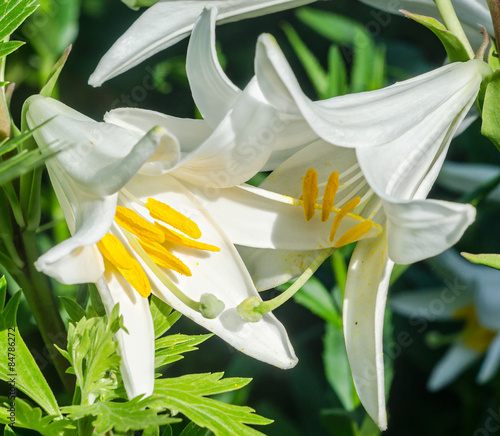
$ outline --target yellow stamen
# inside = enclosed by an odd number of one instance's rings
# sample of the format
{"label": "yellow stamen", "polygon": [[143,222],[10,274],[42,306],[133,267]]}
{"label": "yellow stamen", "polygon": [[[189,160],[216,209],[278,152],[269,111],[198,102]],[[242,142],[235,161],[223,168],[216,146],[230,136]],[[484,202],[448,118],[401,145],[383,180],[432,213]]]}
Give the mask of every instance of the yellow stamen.
{"label": "yellow stamen", "polygon": [[313,217],[315,213],[315,205],[317,197],[319,192],[317,180],[318,180],[318,175],[316,171],[311,167],[306,173],[303,180],[303,193],[302,197],[303,203],[304,213],[306,221],[310,221]]}
{"label": "yellow stamen", "polygon": [[338,248],[356,241],[362,236],[368,232],[372,227],[373,223],[370,221],[363,221],[344,233],[333,245],[336,248]]}
{"label": "yellow stamen", "polygon": [[333,207],[335,198],[339,185],[339,172],[335,171],[331,173],[331,174],[327,182],[324,193],[322,205],[322,210],[321,221],[326,222],[329,217]]}
{"label": "yellow stamen", "polygon": [[474,306],[470,305],[454,311],[453,318],[462,319],[465,321],[465,325],[462,334],[463,343],[474,350],[481,352],[485,352],[489,347],[496,335],[496,332],[490,330],[480,325],[477,318],[477,314]]}
{"label": "yellow stamen", "polygon": [[186,216],[165,204],[152,198],[147,199],[146,207],[150,213],[151,217],[155,218],[168,224],[184,233],[190,237],[196,239],[201,238],[201,231],[196,223]]}
{"label": "yellow stamen", "polygon": [[140,216],[139,214],[132,210],[121,206],[117,206],[115,220],[118,225],[132,233],[143,240],[158,242],[160,243],[164,241],[164,234],[150,222]]}
{"label": "yellow stamen", "polygon": [[171,242],[182,246],[199,250],[218,252],[220,251],[220,248],[216,246],[196,241],[188,238],[164,226],[157,222],[154,224],[164,232],[164,237],[166,242]]}
{"label": "yellow stamen", "polygon": [[360,197],[356,197],[345,204],[340,210],[335,217],[331,230],[329,239],[331,243],[334,240],[336,233],[343,218],[349,213],[356,208],[359,203],[361,199]]}
{"label": "yellow stamen", "polygon": [[141,266],[129,253],[116,236],[108,233],[96,244],[105,259],[115,266],[125,279],[142,297],[147,298],[151,293],[151,286],[149,281]]}
{"label": "yellow stamen", "polygon": [[175,271],[181,274],[188,276],[192,276],[190,269],[178,258],[164,248],[164,247],[157,243],[153,243],[145,242],[140,240],[138,241],[150,258],[158,265]]}

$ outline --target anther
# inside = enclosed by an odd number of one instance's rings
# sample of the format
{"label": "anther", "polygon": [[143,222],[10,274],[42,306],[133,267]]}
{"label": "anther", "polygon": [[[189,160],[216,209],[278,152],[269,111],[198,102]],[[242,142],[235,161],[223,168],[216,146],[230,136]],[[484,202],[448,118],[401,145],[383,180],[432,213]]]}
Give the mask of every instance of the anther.
{"label": "anther", "polygon": [[117,206],[115,218],[116,223],[121,227],[127,230],[141,239],[146,241],[163,242],[165,238],[162,232],[152,224],[134,211],[125,207]]}
{"label": "anther", "polygon": [[359,224],[353,227],[342,235],[333,245],[336,248],[338,248],[356,241],[365,234],[372,228],[373,224],[371,221],[364,221]]}
{"label": "anther", "polygon": [[339,185],[339,174],[336,170],[330,175],[326,185],[323,197],[322,208],[321,221],[327,221],[331,213],[332,209],[334,205],[335,198]]}
{"label": "anther", "polygon": [[360,201],[360,197],[356,197],[345,204],[340,210],[335,217],[331,230],[329,240],[331,242],[334,240],[336,233],[343,218],[349,213],[356,208]]}
{"label": "anther", "polygon": [[167,268],[175,271],[183,275],[188,276],[192,276],[190,269],[178,258],[174,255],[168,251],[161,245],[157,243],[152,243],[146,242],[139,240],[139,242],[145,251],[152,260],[159,266]]}
{"label": "anther", "polygon": [[316,171],[311,167],[306,173],[303,180],[303,193],[302,197],[303,203],[304,213],[306,221],[310,221],[313,217],[315,213],[315,209],[316,201],[319,192],[318,185],[318,175]]}
{"label": "anther", "polygon": [[192,238],[197,239],[201,238],[201,232],[197,224],[189,218],[166,204],[152,198],[148,198],[146,206],[149,211],[152,218],[157,219],[168,224]]}

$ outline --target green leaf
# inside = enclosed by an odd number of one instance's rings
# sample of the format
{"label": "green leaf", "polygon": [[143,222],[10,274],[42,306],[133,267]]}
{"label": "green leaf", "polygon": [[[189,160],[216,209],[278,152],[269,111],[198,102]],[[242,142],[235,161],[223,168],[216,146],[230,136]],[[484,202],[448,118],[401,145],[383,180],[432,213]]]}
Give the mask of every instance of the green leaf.
{"label": "green leaf", "polygon": [[462,252],[461,255],[471,262],[477,264],[484,265],[496,269],[500,269],[500,254],[473,254]]}
{"label": "green leaf", "polygon": [[172,308],[154,295],[152,295],[150,304],[150,308],[152,316],[154,322],[155,334],[156,339],[161,336],[172,327],[173,324],[179,320],[182,315],[178,312],[172,311]]}
{"label": "green leaf", "polygon": [[73,299],[64,296],[60,296],[59,298],[70,318],[73,323],[76,323],[86,316],[85,310]]}
{"label": "green leaf", "polygon": [[[106,314],[105,308],[103,304],[100,296],[96,286],[93,284],[89,284],[90,298],[91,307],[95,310],[96,314],[101,317],[105,316]],[[87,317],[90,318],[89,314]]]}
{"label": "green leaf", "polygon": [[293,300],[305,307],[318,316],[322,318],[326,321],[334,324],[338,326],[342,325],[339,314],[337,310],[334,302],[330,294],[321,282],[314,276],[309,279],[295,295]]}
{"label": "green leaf", "polygon": [[373,63],[373,58],[376,48],[373,38],[364,29],[356,31],[353,62],[351,73],[351,82],[350,91],[353,93],[372,90],[371,84],[374,64]]}
{"label": "green leaf", "polygon": [[317,94],[321,99],[326,98],[326,95],[328,87],[328,77],[318,60],[301,39],[293,27],[289,23],[284,23],[282,28],[295,52],[302,64]]}
{"label": "green leaf", "polygon": [[482,112],[482,116],[483,120],[482,124],[481,133],[492,141],[495,146],[500,150],[500,107],[498,103],[500,100],[500,70],[497,70],[492,76],[487,86],[484,101]]}
{"label": "green leaf", "polygon": [[355,390],[349,363],[346,351],[344,337],[342,329],[332,324],[326,324],[326,331],[323,340],[324,345],[323,360],[326,378],[338,397],[345,409],[352,412],[360,403]]}
{"label": "green leaf", "polygon": [[347,94],[348,91],[347,74],[346,66],[339,48],[338,46],[332,45],[329,50],[328,57],[328,85],[325,98],[329,98]]}
{"label": "green leaf", "polygon": [[24,428],[34,430],[40,434],[47,436],[59,436],[64,434],[64,429],[74,428],[71,421],[67,420],[55,415],[49,415],[43,416],[40,408],[32,408],[29,403],[19,398],[16,398],[13,407],[12,401],[5,397],[1,397],[0,402],[4,406],[0,408],[0,424],[10,424],[10,411],[15,408],[15,427]]}
{"label": "green leaf", "polygon": [[18,41],[8,41],[10,42],[6,42],[0,43],[0,57],[4,57],[18,49],[20,46],[24,45],[24,42]]}
{"label": "green leaf", "polygon": [[11,428],[9,425],[6,425],[4,429],[4,436],[15,436],[16,434]]}
{"label": "green leaf", "polygon": [[494,42],[491,38],[490,40],[490,48],[488,56],[488,63],[494,72],[495,71],[499,69],[500,69],[500,58],[498,57],[498,53],[495,41]]}
{"label": "green leaf", "polygon": [[373,420],[367,415],[366,415],[363,421],[361,426],[355,433],[356,436],[378,436],[382,435],[380,430]]}
{"label": "green leaf", "polygon": [[213,435],[213,433],[205,428],[200,427],[194,423],[189,423],[183,430],[179,436],[208,436]]}
{"label": "green leaf", "polygon": [[431,30],[440,40],[444,47],[451,62],[455,62],[460,61],[465,62],[471,59],[466,49],[458,37],[455,36],[452,32],[448,31],[444,25],[434,18],[416,14],[405,11],[401,11],[404,15]]}
{"label": "green leaf", "polygon": [[155,355],[155,367],[159,368],[165,365],[179,360],[183,358],[182,354],[188,352],[197,350],[196,346],[200,344],[212,336],[212,334],[199,335],[195,336],[178,334],[174,335],[170,335],[156,340],[155,346],[156,350]]}
{"label": "green leaf", "polygon": [[81,419],[87,416],[93,416],[92,426],[94,426],[97,433],[102,434],[114,430],[117,432],[125,432],[133,430],[141,430],[153,425],[161,426],[167,424],[182,421],[177,418],[173,418],[169,415],[164,414],[160,415],[166,408],[165,399],[159,396],[142,399],[138,397],[126,402],[98,402],[91,405],[75,406],[68,406],[62,408],[63,413],[73,420]]}
{"label": "green leaf", "polygon": [[253,408],[237,406],[220,402],[204,396],[217,394],[242,388],[249,383],[251,379],[235,378],[221,379],[223,373],[184,375],[183,377],[156,380],[155,393],[163,397],[165,406],[181,413],[199,426],[208,428],[218,436],[236,435],[241,436],[255,436],[263,434],[247,426],[246,424],[259,425],[269,425],[272,421],[255,414]]}
{"label": "green leaf", "polygon": [[0,379],[9,383],[14,382],[16,387],[32,399],[44,409],[47,413],[57,415],[59,414],[57,402],[51,390],[28,348],[25,344],[18,331],[16,324],[16,316],[19,303],[21,296],[21,291],[18,291],[8,302],[4,307],[6,295],[6,282],[4,277],[0,281],[0,305],[3,309],[0,313],[0,346],[1,354],[4,358],[0,359]]}
{"label": "green leaf", "polygon": [[82,318],[76,324],[70,324],[68,331],[68,342],[67,351],[60,350],[61,354],[71,363],[70,371],[76,375],[78,384],[81,390],[81,404],[87,404],[90,400],[112,394],[117,385],[116,380],[108,375],[109,371],[117,374],[120,362],[120,357],[116,352],[118,344],[112,339],[119,329],[123,327],[123,320],[119,313],[119,306],[115,305],[108,322],[105,317]]}
{"label": "green leaf", "polygon": [[4,0],[0,7],[0,40],[3,40],[14,32],[23,22],[26,18],[38,8],[37,0]]}
{"label": "green leaf", "polygon": [[54,92],[55,87],[60,74],[65,64],[70,53],[72,46],[71,48],[71,44],[64,52],[61,57],[55,65],[50,73],[48,78],[45,84],[41,90],[40,95],[47,97],[52,97]]}

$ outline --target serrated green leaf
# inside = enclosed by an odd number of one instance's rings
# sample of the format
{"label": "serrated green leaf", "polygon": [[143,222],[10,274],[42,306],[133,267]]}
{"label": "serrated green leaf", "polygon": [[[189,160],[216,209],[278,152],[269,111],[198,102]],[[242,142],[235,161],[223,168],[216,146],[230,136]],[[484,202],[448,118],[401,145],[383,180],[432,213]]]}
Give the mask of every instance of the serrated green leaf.
{"label": "serrated green leaf", "polygon": [[183,430],[179,436],[209,436],[214,434],[209,430],[205,428],[200,427],[194,423],[189,423]]}
{"label": "serrated green leaf", "polygon": [[72,299],[64,296],[60,296],[59,298],[70,318],[73,323],[76,323],[82,319],[86,314],[85,310],[77,303]]}
{"label": "serrated green leaf", "polygon": [[334,324],[338,326],[342,325],[339,313],[331,296],[320,280],[313,276],[309,279],[295,295],[294,298],[295,301],[308,309],[312,312],[326,321]]}
{"label": "serrated green leaf", "polygon": [[349,411],[353,411],[360,403],[355,390],[349,363],[347,356],[343,332],[341,329],[331,324],[327,324],[325,335],[323,339],[324,346],[323,359],[326,378],[340,400],[344,408]]}
{"label": "serrated green leaf", "polygon": [[0,58],[8,55],[16,50],[23,45],[24,45],[24,42],[20,41],[8,41],[10,42],[6,42],[0,43]]}
{"label": "serrated green leaf", "polygon": [[328,87],[328,77],[317,58],[301,39],[293,27],[289,23],[284,23],[282,28],[306,72],[318,96],[322,99],[326,98],[326,94]]}
{"label": "serrated green leaf", "polygon": [[155,367],[159,368],[167,364],[174,362],[183,358],[182,354],[187,352],[194,351],[198,349],[196,346],[200,344],[212,336],[211,334],[191,336],[187,335],[177,334],[175,335],[170,335],[156,340],[155,345],[156,350],[155,355]]}
{"label": "serrated green leaf", "polygon": [[208,428],[218,436],[236,435],[241,436],[255,436],[263,434],[246,425],[269,425],[272,421],[255,414],[253,408],[237,406],[220,402],[204,396],[227,392],[241,388],[249,383],[250,379],[237,378],[221,379],[223,373],[184,375],[183,377],[156,380],[154,393],[160,395],[163,399],[165,406],[181,413],[199,426]]}
{"label": "serrated green leaf", "polygon": [[481,133],[492,141],[495,146],[500,150],[500,107],[498,103],[500,100],[500,70],[496,70],[491,77],[487,86],[482,111],[482,116],[483,120],[481,129]]}
{"label": "serrated green leaf", "polygon": [[414,21],[426,27],[434,33],[439,39],[443,45],[451,62],[455,62],[460,61],[465,62],[471,59],[466,49],[458,37],[453,34],[452,32],[448,31],[444,25],[434,18],[416,14],[405,11],[402,11],[403,14]]}
{"label": "serrated green leaf", "polygon": [[126,432],[132,430],[141,430],[153,425],[161,426],[167,424],[182,421],[177,418],[172,418],[170,415],[158,414],[164,411],[166,406],[161,396],[143,398],[137,397],[127,402],[100,402],[90,405],[62,407],[62,410],[70,419],[75,420],[90,416],[94,417],[92,424],[98,433],[102,434],[112,430],[119,432]]}
{"label": "serrated green leaf", "polygon": [[[4,358],[0,359],[0,379],[8,383],[15,382],[15,386],[42,407],[47,413],[56,415],[59,414],[57,402],[52,392],[29,350],[25,344],[18,331],[16,323],[16,315],[22,291],[18,291],[9,301],[0,313],[0,346],[1,354]],[[0,283],[0,301],[3,305],[5,301],[6,291],[6,285],[4,277]]]}
{"label": "serrated green leaf", "polygon": [[0,397],[0,403],[3,405],[0,408],[0,424],[10,424],[10,410],[15,409],[15,422],[14,426],[16,427],[34,430],[40,434],[46,436],[59,436],[64,434],[64,429],[69,429],[74,428],[72,422],[55,415],[49,415],[43,416],[41,408],[33,408],[28,402],[16,397],[13,408],[11,400],[5,397]]}
{"label": "serrated green leaf", "polygon": [[477,264],[487,266],[496,269],[500,269],[500,254],[473,254],[462,252],[461,255],[471,262]]}
{"label": "serrated green leaf", "polygon": [[70,362],[71,368],[77,378],[77,383],[81,390],[81,398],[82,404],[87,404],[92,399],[109,395],[116,389],[117,383],[113,377],[109,377],[108,372],[117,373],[120,362],[120,357],[116,352],[117,342],[112,339],[119,329],[123,327],[122,318],[119,314],[118,304],[113,310],[108,321],[103,317],[83,318],[75,324],[70,324],[68,331],[68,341],[67,352],[62,352],[63,356]]}
{"label": "serrated green leaf", "polygon": [[38,8],[37,0],[4,0],[3,4],[0,7],[0,40],[3,40],[10,35],[23,23],[26,18]]}
{"label": "serrated green leaf", "polygon": [[178,312],[172,311],[172,308],[167,304],[162,301],[158,298],[156,296],[152,295],[150,304],[150,308],[154,324],[155,332],[155,337],[157,338],[161,336],[172,327],[172,326],[182,315]]}

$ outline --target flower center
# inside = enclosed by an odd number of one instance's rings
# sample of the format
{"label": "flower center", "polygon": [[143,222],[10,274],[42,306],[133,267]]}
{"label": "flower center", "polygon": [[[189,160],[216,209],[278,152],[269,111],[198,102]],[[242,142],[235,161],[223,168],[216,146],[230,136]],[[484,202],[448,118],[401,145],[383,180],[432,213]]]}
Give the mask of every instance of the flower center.
{"label": "flower center", "polygon": [[[318,179],[318,175],[315,169],[311,168],[306,172],[303,180],[302,189],[302,202],[306,221],[310,221],[314,216],[317,208],[321,210],[321,221],[326,222],[329,218],[332,212],[336,213],[333,221],[329,237],[330,242],[336,240],[332,247],[338,248],[356,241],[370,230],[375,224],[370,219],[366,219],[352,212],[362,203],[362,197],[358,196],[349,199],[344,197],[335,207],[335,200],[337,193],[341,189],[339,173],[336,170],[331,173],[326,183],[324,193],[322,198],[318,198],[319,190]],[[347,215],[361,222],[345,232],[339,238],[337,234],[341,223]],[[352,196],[364,187],[365,183],[361,183],[349,194]],[[316,201],[322,200],[321,205]]]}
{"label": "flower center", "polygon": [[464,344],[470,348],[479,352],[486,352],[497,333],[480,325],[477,318],[477,314],[474,306],[470,305],[457,310],[453,315],[454,318],[465,321],[465,325],[462,334],[462,340]]}
{"label": "flower center", "polygon": [[[117,206],[115,218],[115,223],[120,227],[135,251],[147,263],[154,263],[158,268],[154,268],[153,272],[163,281],[166,277],[161,268],[165,268],[186,276],[191,276],[192,272],[187,265],[170,251],[175,245],[192,249],[215,252],[220,251],[218,247],[195,240],[200,238],[202,234],[197,224],[189,218],[166,204],[150,197],[143,206],[148,210],[151,220],[146,219],[135,211],[127,207]],[[151,294],[151,285],[145,273],[140,264],[129,252],[116,236],[108,233],[96,244],[106,261],[113,265],[136,291],[145,298]],[[182,233],[173,230],[163,225],[166,224]]]}

